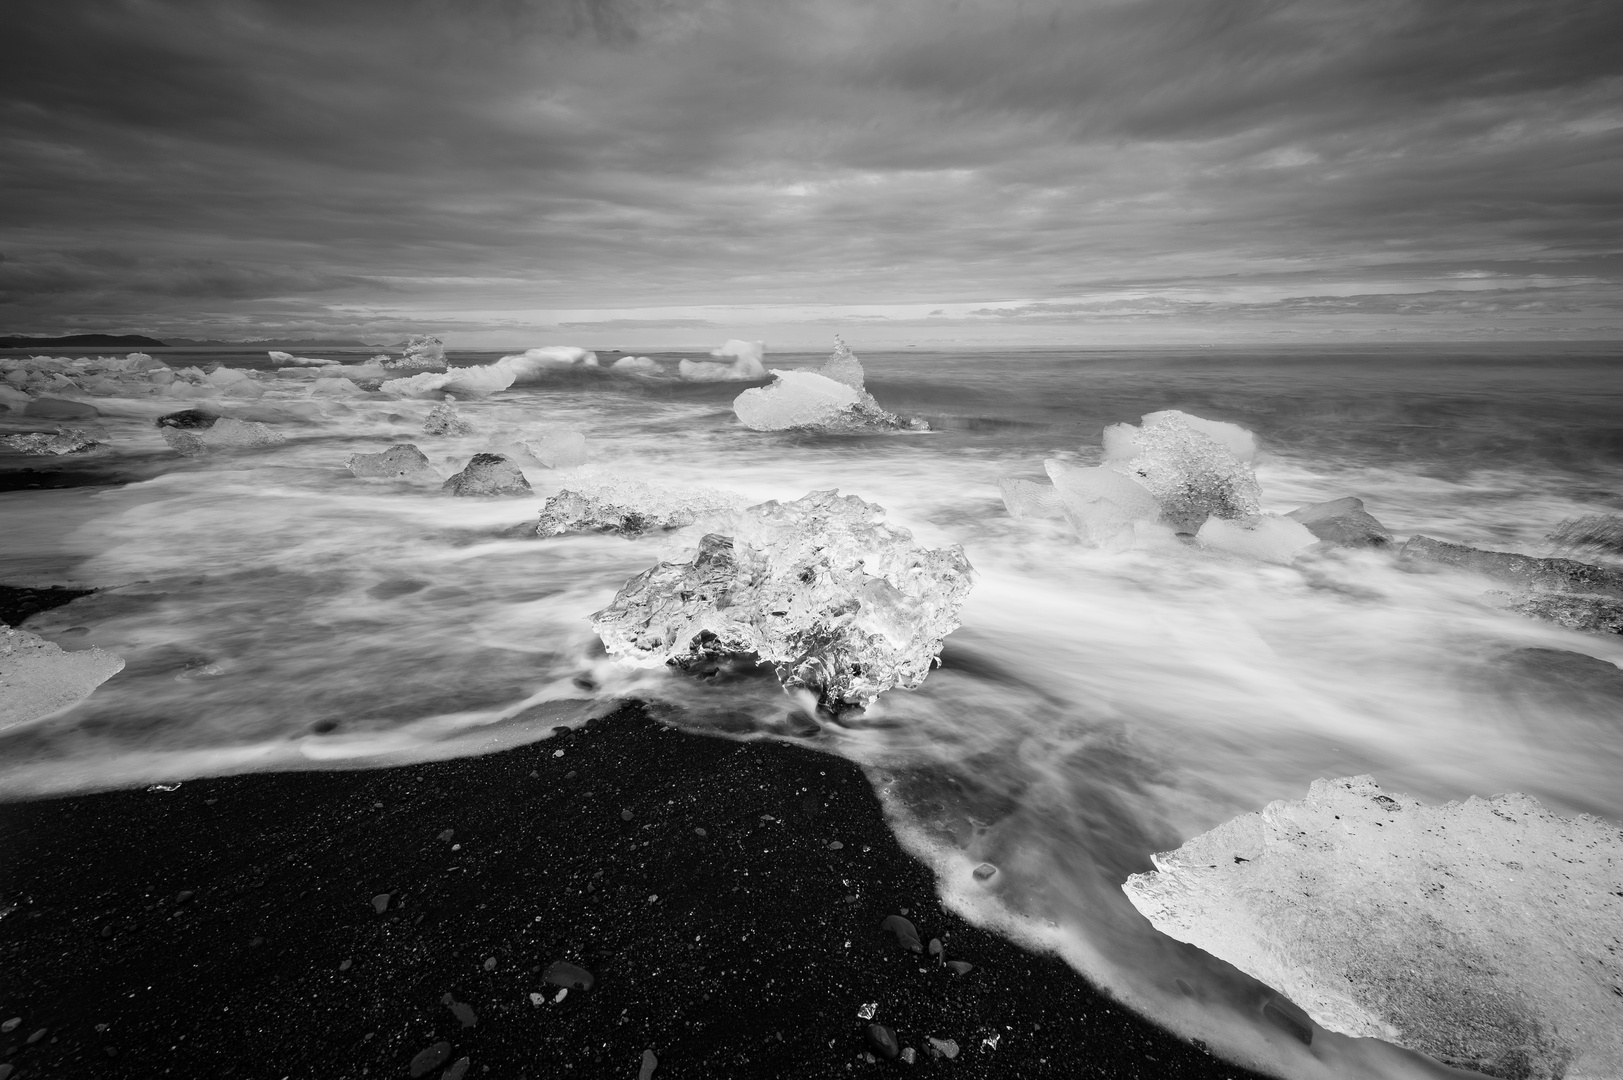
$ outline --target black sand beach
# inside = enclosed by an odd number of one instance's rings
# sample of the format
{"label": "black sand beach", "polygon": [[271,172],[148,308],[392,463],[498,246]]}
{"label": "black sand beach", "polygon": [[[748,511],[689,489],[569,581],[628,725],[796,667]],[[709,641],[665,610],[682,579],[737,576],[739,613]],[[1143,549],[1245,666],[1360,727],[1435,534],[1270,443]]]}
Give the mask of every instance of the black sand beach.
{"label": "black sand beach", "polygon": [[[444,1043],[421,1075],[490,1077],[635,1077],[652,1049],[659,1077],[842,1076],[914,1071],[987,1077],[1236,1077],[1248,1075],[1120,1008],[1054,957],[1030,954],[941,910],[928,870],[900,849],[861,770],[846,761],[774,741],[738,742],[674,731],[633,703],[577,731],[489,756],[372,771],[256,774],[186,782],[173,790],[147,789],[0,805],[0,1020],[21,1019],[0,1038],[0,1059],[15,1080],[37,1077],[409,1077],[418,1054]],[[880,924],[897,913],[973,968],[964,975],[902,947]],[[917,1057],[913,1066],[874,1053],[860,1008],[867,1003]],[[543,976],[559,960],[587,969],[596,985],[562,995]],[[956,1043],[956,1059],[932,1053],[931,1037]]]}

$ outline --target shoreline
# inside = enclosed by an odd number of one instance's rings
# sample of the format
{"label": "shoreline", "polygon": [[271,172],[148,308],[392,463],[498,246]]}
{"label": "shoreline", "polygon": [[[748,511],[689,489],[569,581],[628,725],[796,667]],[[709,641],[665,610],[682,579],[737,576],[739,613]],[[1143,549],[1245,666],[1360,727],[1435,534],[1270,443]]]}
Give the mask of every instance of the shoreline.
{"label": "shoreline", "polygon": [[[373,770],[260,773],[188,781],[173,790],[127,790],[0,805],[0,1020],[22,1019],[0,1042],[11,1080],[55,1076],[408,1077],[414,1056],[444,1041],[449,1057],[421,1075],[437,1077],[466,1056],[469,1077],[637,1077],[647,1049],[658,1059],[654,1078],[737,1076],[834,1077],[909,1068],[876,1053],[857,1009],[871,1002],[922,1071],[961,1069],[974,1076],[1255,1077],[1121,1007],[1054,956],[1032,954],[942,909],[929,870],[902,850],[858,765],[770,739],[740,742],[667,728],[634,701],[582,728],[489,755]],[[929,954],[906,951],[880,923],[899,914],[973,970],[958,975]],[[592,971],[596,985],[563,996],[543,976],[559,960]],[[956,1043],[956,1060],[932,1053],[931,1037]]]}

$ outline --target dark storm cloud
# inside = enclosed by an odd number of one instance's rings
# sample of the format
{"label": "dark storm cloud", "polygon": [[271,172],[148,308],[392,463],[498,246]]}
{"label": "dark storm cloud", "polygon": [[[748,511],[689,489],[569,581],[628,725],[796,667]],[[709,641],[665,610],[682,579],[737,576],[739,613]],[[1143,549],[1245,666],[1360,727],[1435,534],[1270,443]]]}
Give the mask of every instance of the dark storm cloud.
{"label": "dark storm cloud", "polygon": [[378,0],[345,4],[232,0],[15,0],[7,6],[8,60],[0,75],[0,321],[22,331],[71,317],[184,322],[189,306],[246,325],[286,318],[302,296],[309,325],[332,325],[345,305],[391,312],[532,309],[610,310],[680,305],[958,302],[1001,297],[1060,298],[1070,282],[1151,279],[1184,282],[1166,296],[1167,317],[1201,317],[1188,283],[1279,275],[1432,274],[1540,260],[1550,274],[1575,274],[1618,249],[1623,197],[1615,178],[1623,145],[1623,6],[1579,0],[1133,0],[1089,3],[812,0],[788,6],[713,0]]}

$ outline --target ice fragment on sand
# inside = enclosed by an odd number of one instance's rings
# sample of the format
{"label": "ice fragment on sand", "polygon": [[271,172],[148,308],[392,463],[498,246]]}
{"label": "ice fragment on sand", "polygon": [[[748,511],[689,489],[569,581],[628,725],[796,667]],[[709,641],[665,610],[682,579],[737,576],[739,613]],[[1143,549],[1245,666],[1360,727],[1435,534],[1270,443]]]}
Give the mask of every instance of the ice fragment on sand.
{"label": "ice fragment on sand", "polygon": [[711,356],[721,360],[730,360],[730,363],[712,363],[683,359],[678,363],[679,375],[683,380],[701,382],[736,381],[751,381],[764,378],[767,373],[762,361],[766,350],[764,341],[745,341],[738,339],[730,339],[711,352]]}
{"label": "ice fragment on sand", "polygon": [[[734,410],[740,421],[753,430],[772,431],[799,429],[842,431],[869,429],[929,429],[922,421],[905,421],[882,408],[874,398],[862,389],[861,365],[842,343],[821,372],[773,369],[774,382],[766,386],[745,390],[734,400]],[[832,369],[840,378],[825,374]]]}
{"label": "ice fragment on sand", "polygon": [[1258,515],[1241,519],[1208,518],[1199,528],[1196,538],[1203,547],[1265,562],[1287,564],[1308,548],[1319,542],[1318,538],[1307,526],[1289,517],[1274,515]]}
{"label": "ice fragment on sand", "polygon": [[1305,505],[1290,512],[1285,516],[1303,524],[1319,539],[1342,547],[1387,547],[1393,540],[1392,534],[1374,517],[1365,510],[1363,501],[1353,496],[1331,501]]}
{"label": "ice fragment on sand", "polygon": [[397,444],[380,453],[351,455],[346,465],[356,477],[380,478],[439,482],[441,478],[425,456],[414,444]]}
{"label": "ice fragment on sand", "polygon": [[473,432],[473,426],[458,415],[455,406],[456,397],[448,394],[444,400],[433,407],[426,417],[422,430],[424,434],[431,435],[455,437],[466,436]]}
{"label": "ice fragment on sand", "polygon": [[594,471],[576,474],[569,482],[569,487],[548,499],[538,521],[537,534],[546,537],[579,532],[607,532],[632,537],[646,533],[687,527],[705,519],[716,518],[742,509],[748,500],[737,494],[706,488],[678,489],[661,487],[615,473]]}
{"label": "ice fragment on sand", "polygon": [[537,439],[525,440],[523,444],[528,452],[538,461],[550,468],[560,469],[576,467],[586,462],[588,455],[586,437],[581,432],[564,429],[548,432]]}
{"label": "ice fragment on sand", "polygon": [[521,495],[529,494],[532,489],[519,467],[503,455],[483,453],[474,455],[464,470],[445,481],[442,490],[461,497]]}
{"label": "ice fragment on sand", "polygon": [[1231,518],[1253,516],[1260,512],[1260,489],[1249,461],[1255,456],[1255,440],[1244,429],[1174,411],[1145,414],[1140,426],[1114,424],[1102,433],[1107,467],[1134,479],[1158,500],[1163,522],[1180,533],[1194,533],[1208,517]]}
{"label": "ice fragment on sand", "polygon": [[0,626],[0,730],[59,712],[90,696],[97,687],[125,667],[124,659],[97,648],[75,652],[66,652],[53,643],[26,631]]}
{"label": "ice fragment on sand", "polygon": [[1153,495],[1141,484],[1117,471],[1103,467],[1079,467],[1054,459],[1047,459],[1043,464],[1054,484],[1063,514],[1082,541],[1098,546],[1113,548],[1131,546],[1139,524],[1154,522],[1162,509]]}
{"label": "ice fragment on sand", "polygon": [[785,688],[812,688],[827,705],[861,705],[891,687],[917,688],[936,661],[944,637],[957,627],[957,612],[972,584],[972,570],[961,548],[929,549],[916,545],[907,530],[883,522],[884,508],[826,490],[787,503],[767,502],[739,513],[730,535],[707,534],[690,562],[663,562],[626,582],[611,605],[593,616],[594,626],[610,654],[639,666],[687,666],[726,656],[752,656],[774,665]]}
{"label": "ice fragment on sand", "polygon": [[1013,518],[1066,520],[1063,501],[1054,484],[1015,478],[1001,478],[998,482],[1006,509]]}
{"label": "ice fragment on sand", "polygon": [[177,452],[185,456],[199,456],[224,450],[254,448],[278,445],[286,441],[286,435],[263,423],[222,416],[217,417],[194,410],[159,417],[157,423],[166,442]]}
{"label": "ice fragment on sand", "polygon": [[1390,1040],[1453,1065],[1503,1077],[1618,1076],[1623,1068],[1623,960],[1616,943],[1623,916],[1623,831],[1593,817],[1561,818],[1520,793],[1429,807],[1409,797],[1384,795],[1369,776],[1314,781],[1305,801],[1274,803],[1194,838],[1175,851],[1154,856],[1157,872],[1131,876],[1123,888],[1136,907],[1162,932],[1212,953],[1281,991],[1328,1030]]}

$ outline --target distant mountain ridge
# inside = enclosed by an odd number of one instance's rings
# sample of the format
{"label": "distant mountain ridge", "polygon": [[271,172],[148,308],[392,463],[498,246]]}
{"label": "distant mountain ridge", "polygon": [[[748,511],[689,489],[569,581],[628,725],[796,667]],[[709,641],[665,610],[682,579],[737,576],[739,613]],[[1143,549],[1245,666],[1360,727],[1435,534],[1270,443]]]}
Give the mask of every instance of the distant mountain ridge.
{"label": "distant mountain ridge", "polygon": [[288,348],[336,348],[341,347],[374,348],[387,347],[357,340],[319,339],[272,339],[236,341],[205,339],[175,338],[170,340],[169,345],[176,347]]}
{"label": "distant mountain ridge", "polygon": [[78,346],[122,348],[159,348],[168,347],[164,341],[142,335],[80,334],[54,337],[20,336],[0,336],[0,348],[34,348],[39,347]]}

